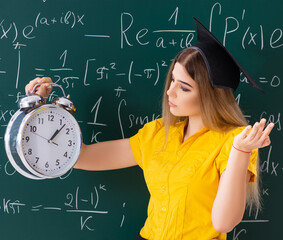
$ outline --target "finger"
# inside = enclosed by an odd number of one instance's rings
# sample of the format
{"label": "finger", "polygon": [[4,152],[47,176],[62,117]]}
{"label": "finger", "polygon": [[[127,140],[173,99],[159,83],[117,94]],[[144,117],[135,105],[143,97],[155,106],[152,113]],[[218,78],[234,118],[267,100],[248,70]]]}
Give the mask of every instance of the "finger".
{"label": "finger", "polygon": [[39,77],[37,78],[36,78],[32,80],[27,84],[25,88],[27,94],[28,91],[31,92],[34,86],[37,84],[40,79]]}
{"label": "finger", "polygon": [[266,123],[266,119],[262,118],[258,124],[257,127],[257,131],[254,137],[254,140],[259,140],[262,136],[263,130]]}
{"label": "finger", "polygon": [[25,87],[25,92],[27,96],[29,89],[29,85],[28,83]]}
{"label": "finger", "polygon": [[[44,77],[42,78],[37,78],[33,80],[31,80],[29,84],[26,87],[26,93],[28,89],[31,93],[32,92],[32,90],[34,94],[37,94],[44,97],[48,96],[52,89],[52,86],[49,84],[52,83],[52,79],[48,77]],[[43,85],[39,85],[34,91],[33,90],[36,84],[41,84]],[[48,85],[46,85],[43,83],[48,83]],[[48,88],[49,88],[49,90],[45,90]]]}
{"label": "finger", "polygon": [[263,140],[266,139],[269,135],[274,126],[274,123],[269,123],[268,125],[263,132],[260,139],[261,141],[265,141]]}
{"label": "finger", "polygon": [[43,77],[41,78],[40,78],[38,82],[41,83],[52,83],[52,79],[49,77]]}
{"label": "finger", "polygon": [[43,84],[37,89],[36,94],[41,96],[44,97],[48,97],[52,89],[52,85],[48,83],[44,83],[46,84]]}
{"label": "finger", "polygon": [[45,77],[36,79],[37,81],[34,82],[34,86],[37,84],[42,84],[37,87],[40,88],[41,87],[45,84],[43,83],[48,83],[53,81],[51,79],[47,77]]}
{"label": "finger", "polygon": [[264,118],[262,118],[259,123],[258,133],[259,132],[260,134],[263,130],[266,123],[266,119]]}
{"label": "finger", "polygon": [[248,133],[252,127],[250,126],[252,125],[250,125],[246,126],[246,127],[240,134],[241,138],[244,139],[247,137]]}
{"label": "finger", "polygon": [[271,144],[270,137],[266,137],[268,138],[265,138],[261,146],[261,148],[265,147]]}
{"label": "finger", "polygon": [[255,138],[258,133],[259,126],[260,126],[258,122],[256,122],[253,126],[249,134],[248,133],[248,138],[252,140],[253,139]]}
{"label": "finger", "polygon": [[32,92],[34,90],[33,94],[34,92],[35,94],[40,87],[40,85],[39,85],[35,88],[36,85],[41,83],[41,78],[37,78],[33,80],[32,80],[30,84],[30,92]]}

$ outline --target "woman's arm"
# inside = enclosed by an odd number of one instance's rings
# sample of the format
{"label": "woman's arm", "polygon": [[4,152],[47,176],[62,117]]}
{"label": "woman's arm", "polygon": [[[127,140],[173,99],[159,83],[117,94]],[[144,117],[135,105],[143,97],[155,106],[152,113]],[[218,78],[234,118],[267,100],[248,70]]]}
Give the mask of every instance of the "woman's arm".
{"label": "woman's arm", "polygon": [[227,166],[225,171],[221,175],[217,195],[214,202],[212,212],[212,220],[214,228],[219,232],[229,232],[242,220],[245,208],[246,198],[246,190],[251,174],[248,170],[249,160],[250,156],[247,154],[239,152],[232,147],[230,154]]}
{"label": "woman's arm", "polygon": [[250,154],[244,152],[250,152],[254,149],[268,146],[270,143],[269,135],[274,125],[273,123],[269,124],[263,132],[263,130],[266,120],[262,119],[260,122],[255,124],[250,132],[250,126],[246,127],[239,135],[235,136],[233,145],[237,148],[232,147],[229,157],[226,169],[221,175],[217,194],[213,205],[212,214],[212,222],[215,229],[219,232],[229,232],[241,221],[245,210],[246,196],[246,190],[251,174],[248,170]]}
{"label": "woman's arm", "polygon": [[109,141],[89,145],[85,145],[83,144],[80,155],[77,162],[74,167],[75,168],[87,170],[109,170],[123,168],[137,165],[137,162],[136,162],[132,152],[129,139],[123,139],[119,140]]}

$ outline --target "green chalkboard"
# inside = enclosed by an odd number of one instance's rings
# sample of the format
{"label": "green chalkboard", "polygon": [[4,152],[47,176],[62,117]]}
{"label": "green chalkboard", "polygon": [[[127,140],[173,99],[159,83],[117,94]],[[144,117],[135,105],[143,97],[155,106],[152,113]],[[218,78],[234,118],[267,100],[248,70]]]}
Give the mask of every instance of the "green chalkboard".
{"label": "green chalkboard", "polygon": [[[146,210],[149,197],[141,169],[137,167],[108,171],[91,172],[74,169],[64,176],[58,179],[36,181],[25,178],[16,172],[10,164],[4,150],[4,133],[11,115],[18,109],[17,102],[24,93],[24,87],[28,81],[38,76],[48,76],[62,86],[76,104],[78,110],[75,116],[81,127],[85,144],[129,137],[136,133],[145,123],[160,117],[164,80],[171,61],[178,52],[196,41],[195,26],[192,17],[196,17],[220,39],[264,90],[264,94],[254,89],[241,76],[241,84],[235,95],[248,120],[253,123],[263,117],[275,123],[275,127],[271,135],[272,145],[260,151],[261,162],[263,207],[261,212],[251,212],[247,209],[243,222],[229,233],[228,239],[280,239],[283,208],[283,197],[281,183],[283,183],[283,167],[281,159],[282,139],[281,117],[283,97],[281,80],[283,76],[282,65],[283,57],[282,16],[283,4],[281,0],[264,1],[260,0],[240,1],[232,0],[213,1],[207,0],[194,1],[188,0],[123,1],[59,0],[55,1],[45,0],[22,1],[10,0],[1,3],[0,12],[0,163],[0,239],[46,240],[51,239],[92,239],[103,240],[134,239],[146,219]],[[54,88],[49,100],[61,95],[60,89]]]}

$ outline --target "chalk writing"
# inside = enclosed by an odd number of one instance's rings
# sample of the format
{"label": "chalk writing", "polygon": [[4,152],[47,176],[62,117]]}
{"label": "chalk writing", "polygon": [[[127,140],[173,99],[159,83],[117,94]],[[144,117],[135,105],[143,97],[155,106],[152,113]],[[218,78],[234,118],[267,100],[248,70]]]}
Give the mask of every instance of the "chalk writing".
{"label": "chalk writing", "polygon": [[[245,9],[242,9],[241,19],[234,16],[230,16],[224,17],[224,24],[225,22],[224,28],[223,43],[225,47],[228,37],[232,36],[237,33],[241,30],[242,25],[245,30],[243,35],[241,36],[242,40],[241,45],[243,49],[247,49],[247,47],[256,46],[260,50],[262,50],[267,46],[273,49],[279,48],[283,46],[282,32],[282,28],[276,28],[272,29],[271,34],[266,37],[265,28],[263,24],[255,25],[246,27],[246,24],[243,24],[245,20],[247,14]],[[210,16],[210,31],[213,27],[214,18],[224,15],[222,12],[222,4],[218,2],[212,6]],[[268,39],[267,44],[266,42],[266,38]]]}
{"label": "chalk writing", "polygon": [[[271,134],[271,145],[260,150],[260,170],[263,181],[261,192],[264,202],[263,211],[248,209],[240,225],[233,229],[228,238],[233,240],[260,239],[273,239],[273,233],[282,226],[276,212],[281,211],[282,193],[280,186],[283,175],[280,150],[282,141],[281,131],[282,95],[282,34],[282,3],[277,0],[270,0],[268,4],[259,3],[255,0],[238,3],[223,1],[188,2],[183,0],[177,2],[155,1],[132,4],[128,1],[121,3],[102,1],[67,1],[55,1],[41,0],[27,6],[19,1],[15,4],[9,1],[1,4],[0,14],[0,142],[2,146],[0,153],[0,179],[1,183],[0,206],[1,238],[6,239],[18,239],[10,235],[15,231],[11,228],[16,222],[20,230],[29,228],[21,219],[28,219],[37,230],[44,233],[46,222],[40,226],[35,224],[46,221],[58,231],[69,232],[77,239],[119,239],[120,234],[131,232],[133,236],[127,235],[120,239],[134,238],[139,230],[132,226],[142,226],[144,220],[139,211],[143,210],[146,216],[146,190],[140,190],[143,180],[139,180],[135,169],[125,169],[126,175],[115,172],[95,172],[90,178],[90,173],[73,169],[58,179],[45,181],[30,181],[19,175],[8,160],[3,147],[5,130],[12,115],[17,111],[20,99],[26,95],[24,87],[32,78],[49,76],[56,83],[61,85],[69,93],[78,110],[75,116],[80,125],[86,145],[121,138],[128,138],[134,134],[145,124],[161,117],[161,101],[166,75],[174,57],[179,51],[192,45],[197,41],[196,29],[192,19],[193,15],[206,25],[235,56],[266,94],[259,93],[251,87],[245,76],[241,73],[239,90],[234,94],[249,124],[266,117],[268,123],[273,122],[275,126]],[[46,102],[51,103],[55,97],[61,97],[61,93],[53,88]],[[70,219],[69,226],[57,221],[61,216],[65,222]],[[144,199],[144,205],[140,206],[136,198]],[[255,233],[252,226],[258,226]]]}
{"label": "chalk writing", "polygon": [[[0,210],[4,214],[12,215],[16,215],[23,214],[23,210],[28,210],[37,214],[44,211],[53,212],[65,212],[71,214],[83,214],[79,219],[80,229],[83,230],[93,231],[95,229],[89,226],[94,226],[94,222],[93,219],[94,215],[108,215],[110,211],[99,209],[101,198],[103,199],[102,194],[107,191],[106,185],[100,184],[98,186],[94,186],[93,191],[89,192],[87,196],[82,196],[79,185],[74,192],[70,192],[66,194],[65,201],[62,199],[60,203],[60,199],[56,205],[33,204],[32,202],[25,203],[19,200],[15,200],[4,198],[2,200],[2,204],[0,204]],[[125,217],[124,213],[120,226],[120,229],[123,225]],[[124,202],[121,208],[125,208],[126,202]],[[62,201],[64,201],[63,204],[62,206]]]}

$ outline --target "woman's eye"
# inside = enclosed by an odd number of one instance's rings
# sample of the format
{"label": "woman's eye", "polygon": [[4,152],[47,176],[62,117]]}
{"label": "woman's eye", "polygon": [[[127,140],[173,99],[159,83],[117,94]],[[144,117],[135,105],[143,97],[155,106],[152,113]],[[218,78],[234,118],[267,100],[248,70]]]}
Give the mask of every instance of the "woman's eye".
{"label": "woman's eye", "polygon": [[171,81],[174,82],[174,78],[171,78]]}
{"label": "woman's eye", "polygon": [[191,91],[189,90],[191,89],[186,88],[181,85],[180,87],[182,91],[187,92]]}

